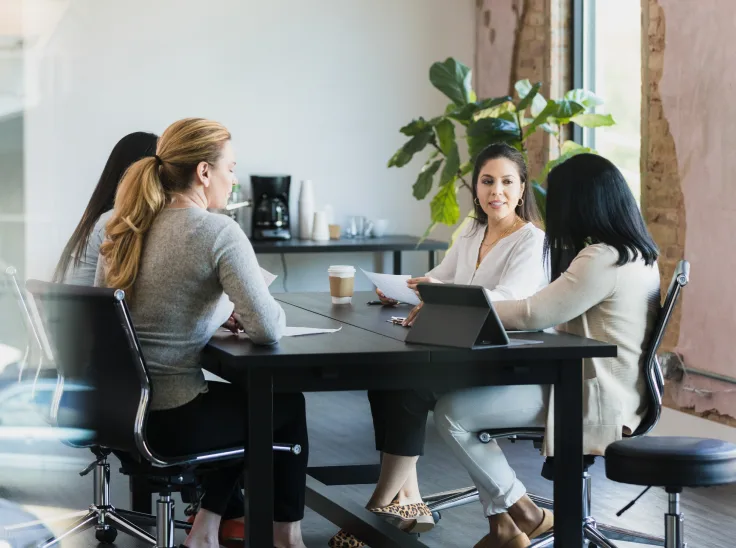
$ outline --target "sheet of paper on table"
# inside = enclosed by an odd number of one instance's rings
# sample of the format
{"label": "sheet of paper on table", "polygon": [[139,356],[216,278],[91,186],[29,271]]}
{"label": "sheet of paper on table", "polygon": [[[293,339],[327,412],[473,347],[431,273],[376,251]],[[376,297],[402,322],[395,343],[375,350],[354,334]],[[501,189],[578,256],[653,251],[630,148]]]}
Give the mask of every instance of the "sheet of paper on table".
{"label": "sheet of paper on table", "polygon": [[[334,333],[341,330],[341,327],[333,329],[306,327],[297,327],[287,326],[285,329],[284,336],[289,337],[303,336],[307,335],[326,334]],[[239,337],[244,338],[249,338],[246,333],[238,333]]]}
{"label": "sheet of paper on table", "polygon": [[412,277],[408,275],[397,275],[369,272],[366,271],[361,268],[361,270],[372,283],[384,293],[387,297],[407,304],[418,305],[420,301],[417,295],[407,286],[406,281]]}

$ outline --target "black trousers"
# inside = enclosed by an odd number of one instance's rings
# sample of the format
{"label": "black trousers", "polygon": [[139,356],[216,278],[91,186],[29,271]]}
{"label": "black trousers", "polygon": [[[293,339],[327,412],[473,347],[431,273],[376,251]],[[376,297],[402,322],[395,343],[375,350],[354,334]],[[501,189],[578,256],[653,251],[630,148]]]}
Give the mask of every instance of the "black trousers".
{"label": "black trousers", "polygon": [[433,409],[439,396],[438,393],[426,392],[411,390],[399,390],[395,391],[368,391],[368,395],[374,426],[376,449],[382,452],[399,456],[420,456],[424,454],[424,447],[428,412]]}
{"label": "black trousers", "polygon": [[[229,384],[209,382],[209,390],[183,406],[174,409],[150,412],[147,426],[147,438],[156,452],[170,457],[231,448],[246,445],[245,396],[242,390]],[[304,513],[308,443],[304,395],[300,394],[275,394],[273,407],[274,441],[280,443],[300,444],[303,450],[300,455],[283,452],[274,452],[274,520],[280,522],[293,522],[303,520]],[[201,500],[201,507],[227,518],[242,517],[244,513],[241,493],[243,464],[242,460],[217,463],[202,476],[204,494]]]}

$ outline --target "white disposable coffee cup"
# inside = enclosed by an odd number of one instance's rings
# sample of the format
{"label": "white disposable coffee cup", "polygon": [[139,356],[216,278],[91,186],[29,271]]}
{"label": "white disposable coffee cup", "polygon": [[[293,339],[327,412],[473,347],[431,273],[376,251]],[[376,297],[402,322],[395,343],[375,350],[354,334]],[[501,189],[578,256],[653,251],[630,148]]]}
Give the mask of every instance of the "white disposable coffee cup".
{"label": "white disposable coffee cup", "polygon": [[330,291],[333,304],[351,304],[354,290],[354,279],[356,270],[353,266],[347,265],[333,265],[328,268]]}

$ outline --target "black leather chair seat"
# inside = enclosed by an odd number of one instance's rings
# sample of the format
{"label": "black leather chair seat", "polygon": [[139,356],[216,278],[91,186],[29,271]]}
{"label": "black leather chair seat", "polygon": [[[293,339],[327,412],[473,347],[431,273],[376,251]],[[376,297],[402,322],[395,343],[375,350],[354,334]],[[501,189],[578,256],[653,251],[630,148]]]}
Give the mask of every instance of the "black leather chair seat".
{"label": "black leather chair seat", "polygon": [[622,440],[609,445],[605,452],[606,474],[609,479],[622,483],[646,486],[673,487],[700,487],[736,483],[736,445],[721,440],[686,437],[663,437],[645,436],[636,438]]}

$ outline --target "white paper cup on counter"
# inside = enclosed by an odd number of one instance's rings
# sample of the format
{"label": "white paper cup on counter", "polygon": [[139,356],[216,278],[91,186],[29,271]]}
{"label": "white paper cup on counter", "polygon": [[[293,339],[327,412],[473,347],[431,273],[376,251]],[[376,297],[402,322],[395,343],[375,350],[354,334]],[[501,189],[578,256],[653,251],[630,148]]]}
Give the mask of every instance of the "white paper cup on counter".
{"label": "white paper cup on counter", "polygon": [[351,304],[354,290],[355,267],[348,265],[333,265],[328,268],[330,291],[333,304]]}

